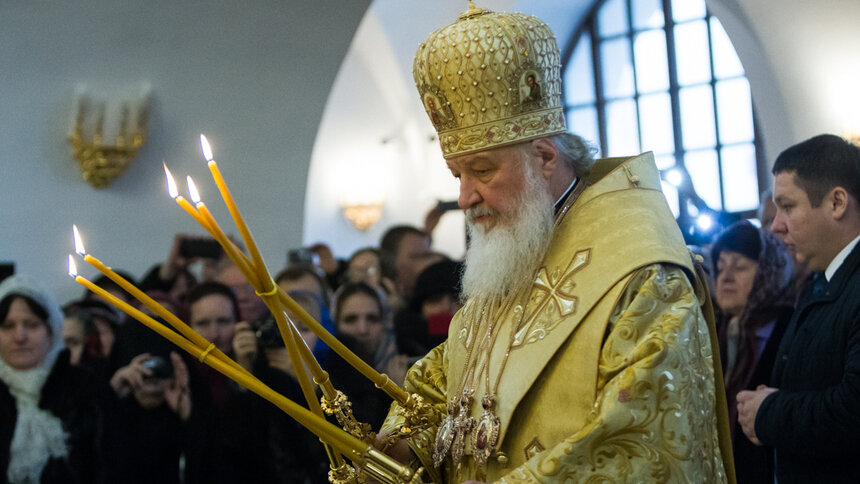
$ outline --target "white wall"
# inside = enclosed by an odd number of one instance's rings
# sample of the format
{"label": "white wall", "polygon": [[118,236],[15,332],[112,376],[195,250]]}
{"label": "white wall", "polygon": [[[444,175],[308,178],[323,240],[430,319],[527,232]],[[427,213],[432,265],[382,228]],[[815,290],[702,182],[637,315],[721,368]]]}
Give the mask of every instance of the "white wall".
{"label": "white wall", "polygon": [[[338,1],[260,0],[247,3],[151,0],[146,2],[95,0],[84,2],[0,1],[0,228],[0,260],[15,261],[18,272],[37,275],[53,286],[63,302],[83,293],[67,276],[66,257],[71,250],[71,223],[79,224],[89,251],[110,265],[141,275],[150,265],[166,257],[174,232],[203,232],[166,194],[161,162],[164,158],[177,176],[193,174],[206,201],[226,228],[232,226],[199,153],[198,134],[204,132],[209,137],[221,168],[272,272],[284,266],[286,249],[301,244],[306,175],[314,138],[332,82],[369,0]],[[108,189],[96,190],[83,181],[66,139],[74,86],[79,83],[111,89],[149,80],[154,93],[150,137],[134,165]],[[95,276],[94,270],[80,269],[84,275]]]}
{"label": "white wall", "polygon": [[780,151],[795,143],[825,132],[841,135],[860,132],[860,56],[857,52],[860,47],[860,3],[855,0],[707,0],[708,5],[722,21],[740,56],[749,77],[754,101],[766,144],[768,159],[771,164]]}
{"label": "white wall", "polygon": [[[376,244],[385,228],[396,223],[421,225],[424,214],[438,198],[456,198],[456,184],[447,178],[438,146],[425,140],[433,130],[415,95],[411,72],[413,52],[429,32],[454,20],[468,6],[463,0],[438,0],[431,2],[392,0],[375,0],[368,10],[335,83],[319,131],[308,182],[308,198],[305,203],[305,243],[329,240],[339,255],[346,256],[358,247]],[[724,25],[744,65],[750,83],[766,160],[771,163],[785,147],[824,131],[842,134],[849,130],[860,132],[860,89],[855,88],[860,74],[860,57],[854,52],[860,44],[860,2],[853,0],[705,0]],[[595,0],[507,0],[478,2],[476,6],[501,11],[520,11],[536,15],[550,23],[563,49]],[[364,234],[344,224],[337,201],[351,185],[375,185],[374,191],[384,193],[387,201],[381,220]],[[436,248],[457,257],[462,254],[462,216],[446,215],[434,234]],[[368,168],[370,179],[361,180],[347,169],[356,165]],[[378,141],[391,137],[395,140],[384,147]]]}
{"label": "white wall", "polygon": [[[210,206],[225,226],[229,221],[201,160],[197,138],[200,131],[208,134],[222,169],[272,271],[281,268],[287,248],[325,240],[344,258],[360,246],[376,244],[383,229],[394,223],[419,224],[437,198],[456,198],[456,185],[447,173],[436,143],[427,141],[432,129],[414,93],[410,63],[416,47],[430,31],[451,21],[467,7],[462,0],[374,0],[326,1],[314,2],[258,0],[247,6],[224,2],[111,1],[65,2],[0,2],[0,225],[0,260],[16,261],[19,272],[37,274],[50,282],[65,301],[82,292],[65,275],[71,223],[79,223],[89,250],[109,264],[139,274],[166,255],[174,232],[202,232],[165,194],[160,163],[164,158],[177,175],[193,174]],[[706,0],[726,28],[748,72],[768,161],[784,148],[820,132],[860,131],[860,58],[855,51],[860,42],[860,3],[855,0]],[[148,80],[154,89],[150,139],[132,168],[109,188],[98,192],[83,182],[66,140],[74,86],[81,82],[108,89],[121,87]],[[366,233],[357,232],[342,217],[339,200],[350,185],[378,183],[387,200],[382,220]],[[517,10],[548,17],[562,44],[592,1],[498,0],[487,6],[496,10]],[[462,216],[446,215],[436,233],[435,246],[455,257],[462,254]],[[376,166],[377,176],[366,182],[343,176],[349,167]]]}
{"label": "white wall", "polygon": [[[421,227],[426,213],[439,200],[455,200],[458,194],[457,184],[446,168],[433,129],[418,99],[411,73],[413,56],[417,47],[430,32],[452,21],[469,6],[464,1],[404,2],[400,0],[375,0],[361,23],[331,92],[315,145],[308,182],[308,197],[305,203],[305,244],[327,240],[337,255],[347,257],[358,248],[377,244],[387,227],[405,223]],[[366,232],[361,232],[344,222],[339,202],[347,193],[365,190],[369,185],[374,192],[383,194],[386,202],[380,220]],[[461,257],[465,249],[464,219],[461,212],[448,212],[433,233],[433,248],[454,257]],[[498,11],[516,10],[539,15],[558,9],[570,10],[571,6],[563,0],[528,2],[505,0],[483,5]],[[577,18],[576,14],[552,18],[553,27],[562,30],[573,29]],[[574,13],[584,10],[584,2],[572,7]]]}

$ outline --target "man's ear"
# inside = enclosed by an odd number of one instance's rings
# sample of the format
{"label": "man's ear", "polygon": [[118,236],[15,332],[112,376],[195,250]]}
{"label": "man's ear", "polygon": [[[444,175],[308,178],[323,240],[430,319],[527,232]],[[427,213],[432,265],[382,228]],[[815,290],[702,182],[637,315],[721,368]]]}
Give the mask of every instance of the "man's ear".
{"label": "man's ear", "polygon": [[550,138],[539,138],[531,142],[532,153],[540,159],[539,171],[545,179],[549,180],[551,176],[555,171],[560,161],[560,154],[557,147]]}
{"label": "man's ear", "polygon": [[844,218],[848,212],[849,206],[854,201],[843,187],[837,186],[830,191],[830,192],[827,196],[825,203],[829,204],[834,220],[840,220]]}

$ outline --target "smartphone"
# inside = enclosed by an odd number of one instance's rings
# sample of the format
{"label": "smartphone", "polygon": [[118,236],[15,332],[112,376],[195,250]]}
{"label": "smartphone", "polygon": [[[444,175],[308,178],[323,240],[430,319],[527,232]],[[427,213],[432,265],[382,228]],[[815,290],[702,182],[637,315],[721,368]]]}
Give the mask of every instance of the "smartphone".
{"label": "smartphone", "polygon": [[455,201],[439,201],[437,205],[437,209],[444,213],[448,211],[457,210],[459,209],[458,201],[454,200]]}
{"label": "smartphone", "polygon": [[187,258],[197,258],[220,259],[222,254],[222,249],[220,245],[215,239],[199,238],[190,238],[188,239],[183,239],[180,244],[179,251],[181,256]]}
{"label": "smartphone", "polygon": [[316,254],[304,248],[300,248],[296,249],[290,249],[287,253],[287,266],[301,265],[302,266],[311,266],[313,267],[319,265],[319,256]]}

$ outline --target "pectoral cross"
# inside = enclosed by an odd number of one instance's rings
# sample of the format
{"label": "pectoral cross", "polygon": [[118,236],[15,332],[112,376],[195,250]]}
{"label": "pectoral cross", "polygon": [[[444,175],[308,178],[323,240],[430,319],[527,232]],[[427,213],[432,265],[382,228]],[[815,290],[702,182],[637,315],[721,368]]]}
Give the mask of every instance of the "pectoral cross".
{"label": "pectoral cross", "polygon": [[475,420],[471,416],[471,407],[473,400],[473,390],[464,389],[460,402],[459,412],[453,423],[453,442],[451,446],[451,454],[454,465],[460,462],[465,452],[465,445],[472,430],[475,424]]}

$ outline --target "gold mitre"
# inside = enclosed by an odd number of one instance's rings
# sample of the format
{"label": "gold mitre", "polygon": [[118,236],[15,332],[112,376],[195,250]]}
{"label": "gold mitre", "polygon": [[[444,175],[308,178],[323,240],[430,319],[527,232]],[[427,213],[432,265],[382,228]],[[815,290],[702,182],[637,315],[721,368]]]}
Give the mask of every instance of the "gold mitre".
{"label": "gold mitre", "polygon": [[561,101],[560,52],[553,33],[545,23],[536,17],[519,13],[497,13],[471,6],[470,10],[460,15],[458,20],[430,34],[417,50],[413,66],[413,75],[423,104],[438,134],[444,159],[541,137],[566,132]]}

